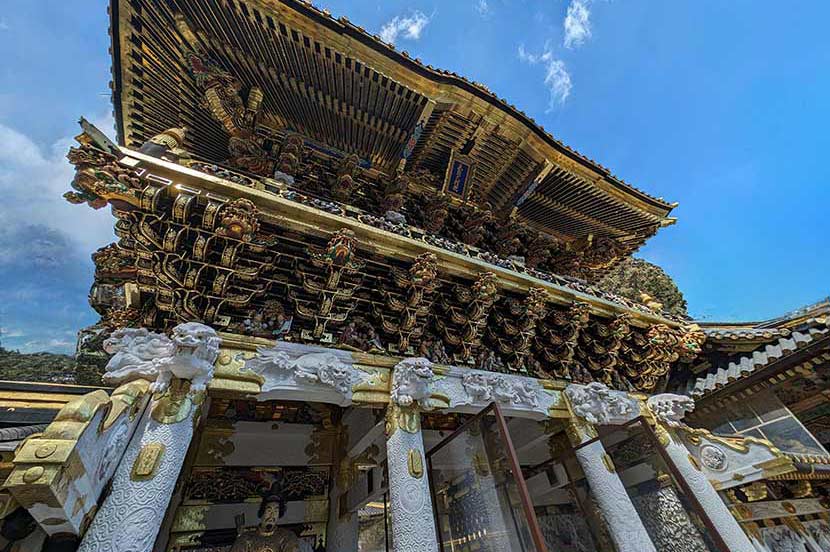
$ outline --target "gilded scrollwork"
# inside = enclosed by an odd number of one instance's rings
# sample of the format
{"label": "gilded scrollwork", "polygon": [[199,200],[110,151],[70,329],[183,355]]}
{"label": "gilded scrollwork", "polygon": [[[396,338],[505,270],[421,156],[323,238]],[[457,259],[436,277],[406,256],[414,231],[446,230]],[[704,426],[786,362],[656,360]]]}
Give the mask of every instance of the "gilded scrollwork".
{"label": "gilded scrollwork", "polygon": [[437,268],[437,257],[431,253],[424,253],[416,258],[413,264],[408,271],[394,270],[391,275],[398,292],[386,292],[386,309],[396,315],[395,319],[381,311],[377,311],[383,331],[396,337],[397,341],[396,350],[402,353],[406,353],[410,346],[410,340],[419,338],[424,332],[426,319],[432,304],[432,295],[440,283]]}

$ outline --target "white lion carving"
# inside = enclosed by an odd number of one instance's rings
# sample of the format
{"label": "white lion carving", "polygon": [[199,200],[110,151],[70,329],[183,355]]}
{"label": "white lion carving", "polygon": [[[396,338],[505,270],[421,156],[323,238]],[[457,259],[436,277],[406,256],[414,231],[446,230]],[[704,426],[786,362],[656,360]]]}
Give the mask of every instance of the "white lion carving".
{"label": "white lion carving", "polygon": [[390,396],[392,402],[400,406],[410,406],[417,402],[422,408],[429,408],[429,401],[433,377],[432,364],[428,359],[420,357],[404,359],[394,367]]}
{"label": "white lion carving", "polygon": [[338,357],[331,353],[309,353],[297,359],[293,364],[296,377],[313,382],[317,382],[334,387],[340,394],[347,395],[351,388],[351,370],[350,366],[340,361]]}
{"label": "white lion carving", "polygon": [[574,413],[591,424],[606,425],[613,423],[621,423],[635,417],[640,412],[636,401],[623,392],[612,390],[602,383],[592,382],[586,385],[570,385],[566,388],[565,392],[569,399]]}
{"label": "white lion carving", "polygon": [[259,348],[257,357],[246,361],[245,368],[265,377],[266,373],[272,370],[283,372],[286,377],[292,373],[296,380],[304,380],[308,382],[324,384],[333,387],[336,391],[345,396],[350,393],[352,381],[352,370],[350,365],[344,362],[335,354],[328,352],[307,353],[293,360],[288,352],[271,348]]}
{"label": "white lion carving", "polygon": [[651,396],[647,401],[647,406],[657,419],[669,426],[676,427],[683,425],[682,420],[686,413],[691,412],[695,407],[695,403],[690,397],[668,393],[664,393]]}
{"label": "white lion carving", "polygon": [[462,384],[466,392],[471,396],[474,401],[486,402],[492,400],[492,387],[491,376],[487,374],[470,372],[466,373],[462,376]]}
{"label": "white lion carving", "polygon": [[289,370],[291,366],[291,360],[289,355],[285,351],[281,351],[271,348],[266,348],[262,347],[257,349],[258,355],[247,361],[244,366],[245,370],[250,370],[260,375],[264,375],[264,373],[272,367],[278,370]]}
{"label": "white lion carving", "polygon": [[523,404],[532,407],[538,406],[538,400],[535,387],[531,382],[508,376],[473,372],[462,375],[462,383],[465,390],[475,401],[487,402],[493,400],[518,406]]}
{"label": "white lion carving", "polygon": [[159,372],[158,377],[152,387],[153,392],[163,392],[167,390],[173,377],[190,380],[191,384],[190,388],[191,392],[203,391],[212,377],[214,369],[214,363],[218,355],[221,340],[213,329],[203,324],[195,322],[181,323],[173,329],[172,341],[175,348],[174,354],[159,363]]}
{"label": "white lion carving", "polygon": [[104,342],[103,347],[106,352],[113,355],[107,364],[103,378],[108,384],[119,385],[128,381],[139,379],[153,381],[157,378],[159,370],[159,364],[173,355],[175,348],[174,344],[166,335],[150,332],[144,328],[123,328],[115,331]]}

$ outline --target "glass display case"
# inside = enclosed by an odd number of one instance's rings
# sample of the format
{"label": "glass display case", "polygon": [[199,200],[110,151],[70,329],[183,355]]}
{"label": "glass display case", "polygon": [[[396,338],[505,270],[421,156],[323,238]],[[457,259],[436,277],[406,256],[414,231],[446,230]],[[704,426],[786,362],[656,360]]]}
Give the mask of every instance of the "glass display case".
{"label": "glass display case", "polygon": [[493,404],[469,420],[427,453],[439,541],[443,552],[464,552],[469,551],[492,552],[543,552],[547,551],[510,436],[506,422],[497,405]]}

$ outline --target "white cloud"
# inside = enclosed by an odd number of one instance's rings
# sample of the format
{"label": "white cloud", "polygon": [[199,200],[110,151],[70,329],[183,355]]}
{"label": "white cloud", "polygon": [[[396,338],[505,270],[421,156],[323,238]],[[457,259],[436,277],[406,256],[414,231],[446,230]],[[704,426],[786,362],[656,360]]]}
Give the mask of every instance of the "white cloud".
{"label": "white cloud", "polygon": [[589,0],[572,0],[568,7],[564,23],[564,47],[571,48],[580,46],[591,36],[590,19],[590,11],[588,5]]}
{"label": "white cloud", "polygon": [[518,50],[518,57],[523,61],[532,65],[539,64],[544,65],[546,70],[544,82],[548,89],[550,95],[548,112],[565,102],[571,93],[572,87],[572,83],[570,75],[563,61],[555,58],[552,51],[548,45],[546,45],[544,51],[538,55],[527,51],[522,44]]}
{"label": "white cloud", "polygon": [[477,0],[475,7],[476,11],[483,17],[489,16],[492,12],[489,4],[487,0]]}
{"label": "white cloud", "polygon": [[548,87],[550,92],[551,98],[549,105],[549,109],[553,109],[554,105],[563,103],[570,95],[572,87],[572,83],[570,75],[565,66],[564,62],[560,60],[549,60],[547,64],[546,76],[544,82]]}
{"label": "white cloud", "polygon": [[383,25],[380,32],[380,36],[383,41],[393,45],[400,35],[407,39],[418,40],[423,30],[429,22],[430,19],[422,11],[414,11],[411,16],[397,16]]}
{"label": "white cloud", "polygon": [[0,327],[0,339],[5,338],[17,338],[25,336],[24,332],[18,329],[10,328]]}
{"label": "white cloud", "polygon": [[[5,192],[0,207],[0,242],[0,250],[4,259],[13,261],[15,256],[42,253],[47,256],[60,253],[62,244],[86,256],[99,247],[113,241],[113,217],[107,208],[95,211],[85,206],[70,204],[62,198],[63,193],[71,189],[74,170],[65,157],[69,147],[75,143],[70,137],[58,139],[51,148],[41,149],[30,137],[15,129],[0,123],[0,188]],[[113,121],[111,115],[94,120],[94,124],[105,133],[112,135]],[[43,230],[28,243],[20,243],[16,237],[27,235],[38,229]]]}

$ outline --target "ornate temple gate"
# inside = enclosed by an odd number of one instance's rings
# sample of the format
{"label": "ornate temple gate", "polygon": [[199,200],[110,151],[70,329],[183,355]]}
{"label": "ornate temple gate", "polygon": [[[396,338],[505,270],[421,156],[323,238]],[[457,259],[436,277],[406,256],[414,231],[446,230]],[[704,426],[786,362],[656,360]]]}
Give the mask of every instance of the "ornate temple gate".
{"label": "ornate temple gate", "polygon": [[[433,364],[425,358],[400,359],[284,342],[264,347],[260,341],[221,336],[197,323],[178,327],[173,340],[141,330],[124,330],[119,349],[126,354],[154,339],[161,347],[155,363],[166,367],[152,387],[157,391],[147,404],[147,385],[133,369],[111,400],[118,401],[134,388],[133,408],[99,409],[115,421],[81,425],[78,439],[88,452],[106,449],[101,475],[113,488],[96,512],[62,490],[61,477],[41,486],[34,477],[63,472],[72,465],[48,457],[54,434],[80,406],[94,400],[94,393],[66,409],[42,436],[31,438],[16,459],[8,487],[45,527],[70,527],[77,519],[82,550],[220,550],[241,539],[253,542],[296,534],[282,529],[299,523],[303,550],[358,551],[358,510],[388,497],[390,550],[466,550],[477,541],[493,550],[602,550],[632,552],[675,550],[679,537],[690,552],[755,550],[678,437],[689,400],[675,395],[656,395],[647,400],[597,383],[584,386]],[[257,506],[262,483],[279,491],[283,508],[270,530]],[[435,416],[473,416],[450,431],[436,429]],[[462,500],[472,501],[478,516],[472,525]],[[472,476],[479,492],[475,496],[464,491]],[[206,422],[194,435],[194,427],[204,415]],[[259,528],[242,529],[260,519]]]}

